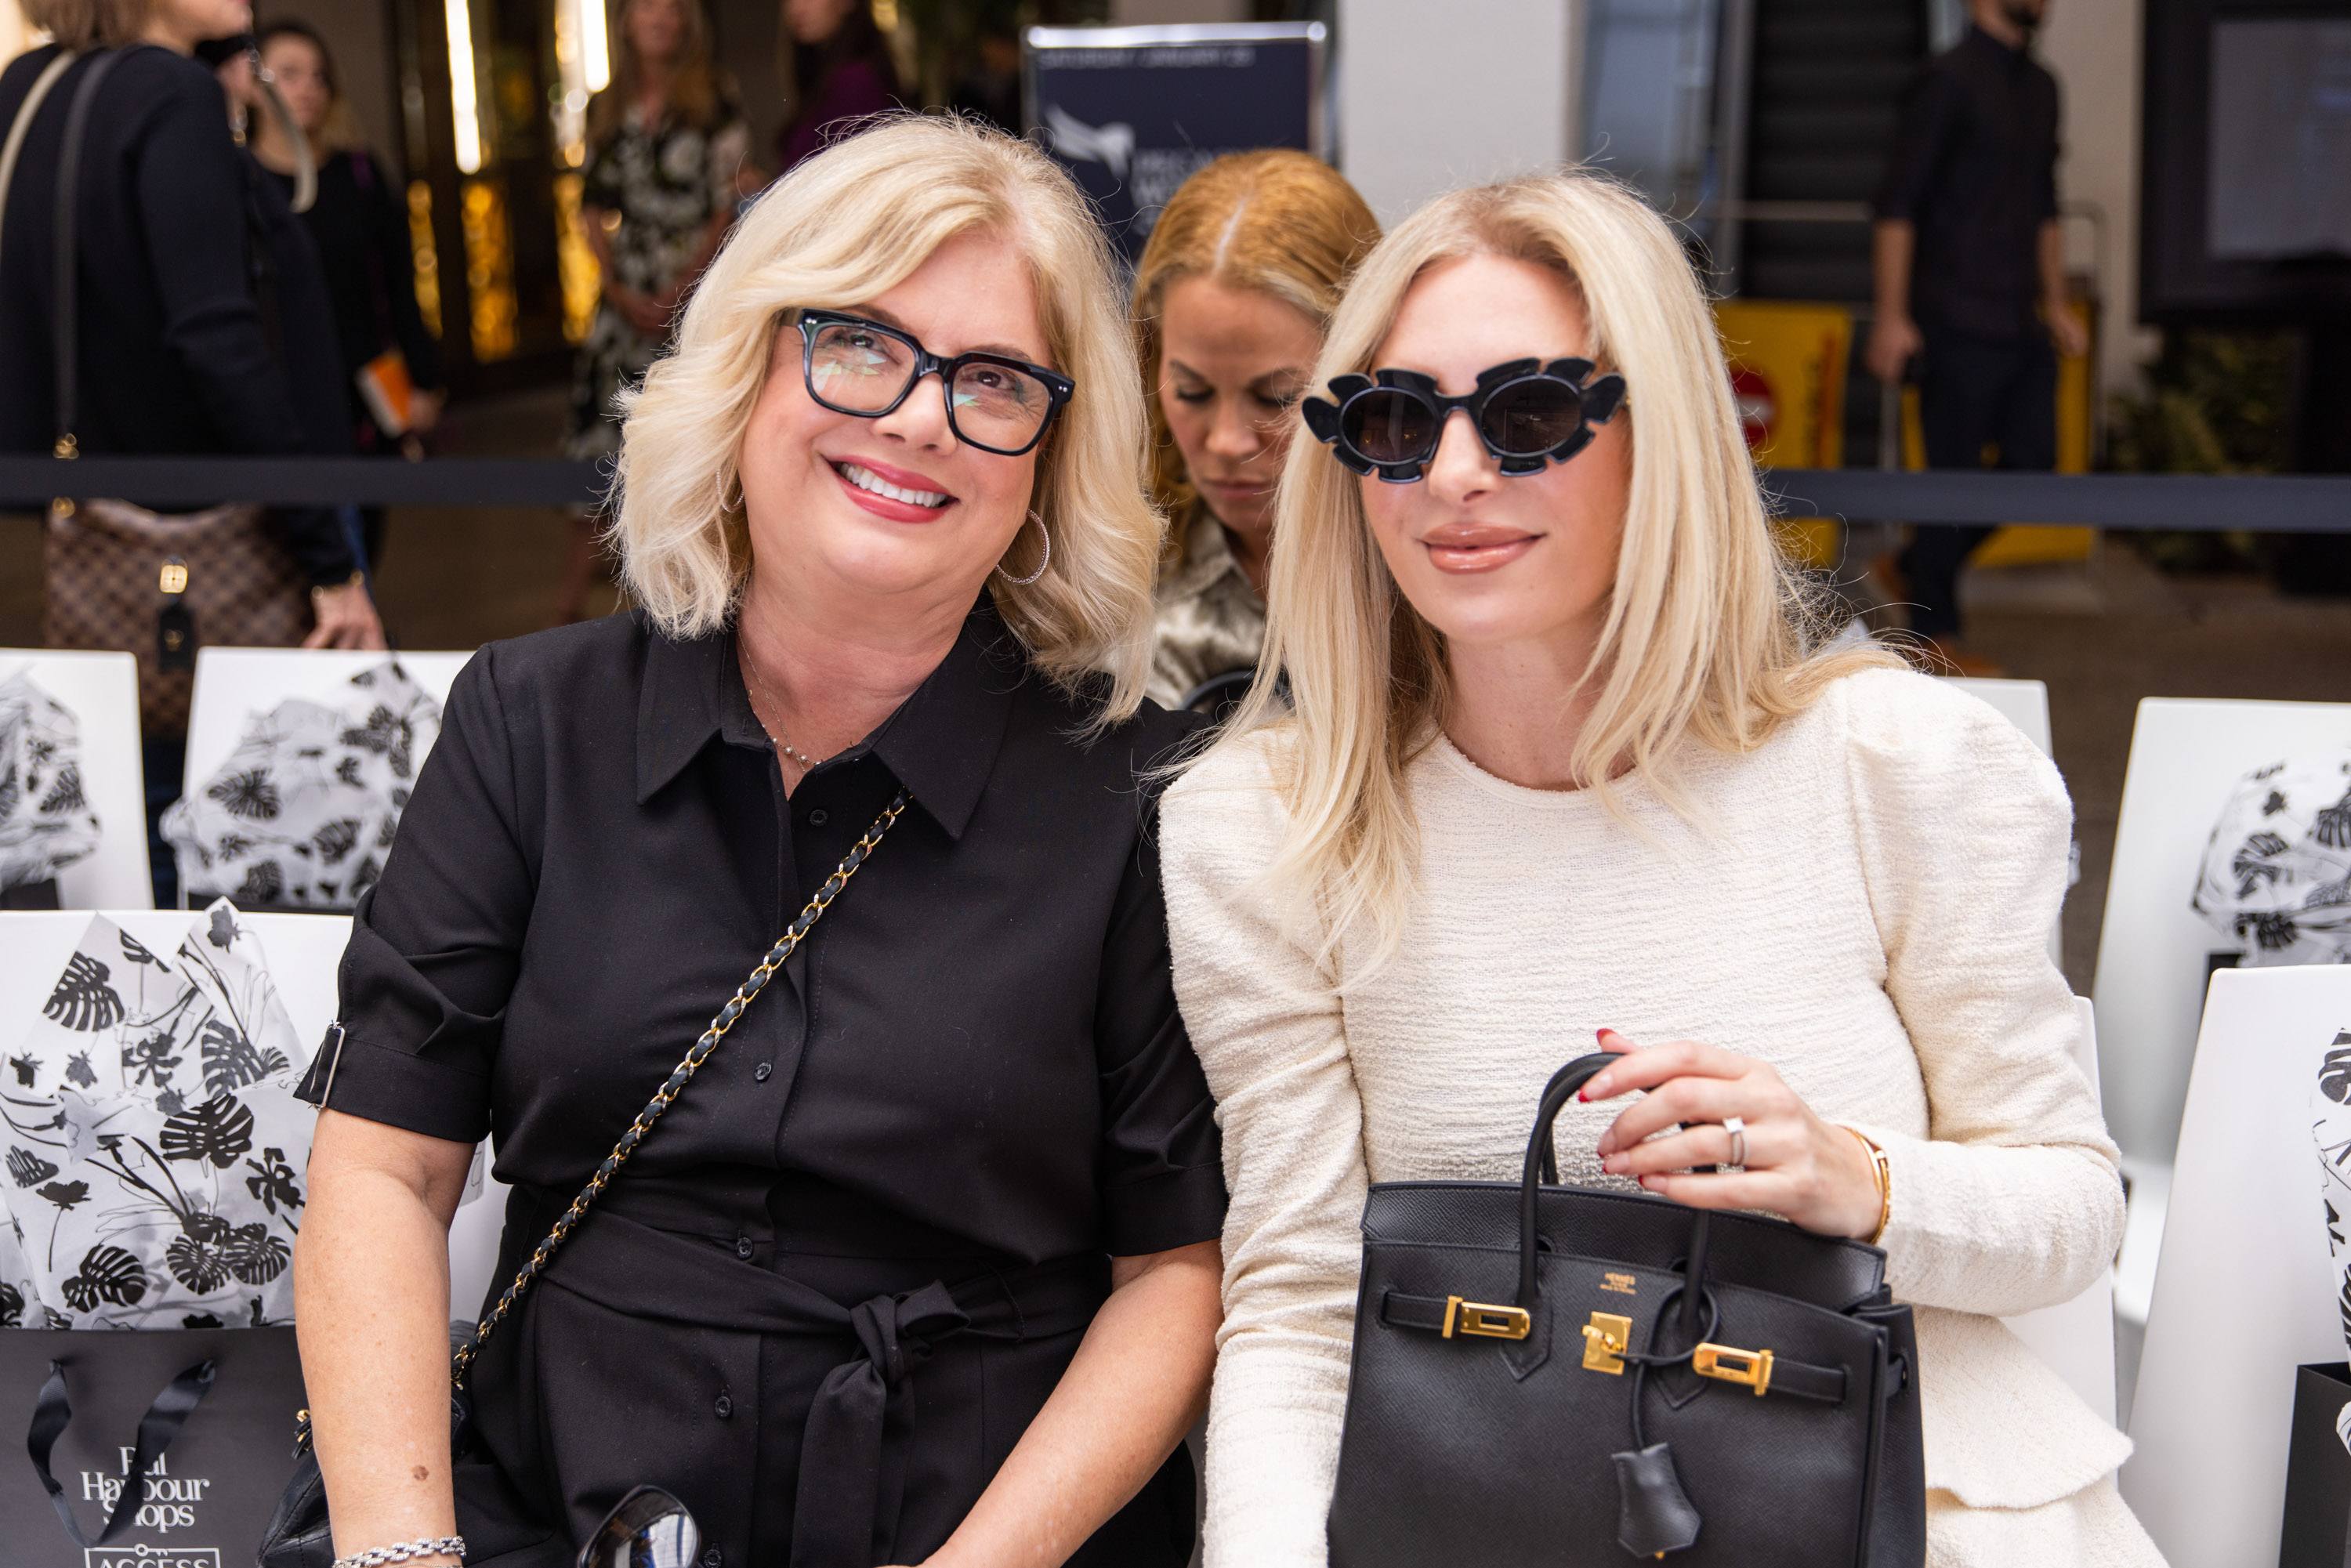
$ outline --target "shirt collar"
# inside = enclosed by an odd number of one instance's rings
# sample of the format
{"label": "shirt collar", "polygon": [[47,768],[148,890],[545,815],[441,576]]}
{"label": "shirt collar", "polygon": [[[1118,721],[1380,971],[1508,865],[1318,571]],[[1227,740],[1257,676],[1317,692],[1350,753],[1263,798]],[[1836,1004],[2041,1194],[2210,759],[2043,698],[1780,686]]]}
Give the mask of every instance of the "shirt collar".
{"label": "shirt collar", "polygon": [[1224,527],[1201,506],[1192,513],[1186,531],[1183,557],[1165,580],[1164,599],[1174,601],[1198,596],[1230,574],[1255,591],[1231,549]]}
{"label": "shirt collar", "polygon": [[[984,590],[946,658],[873,736],[835,761],[874,756],[950,838],[959,839],[984,790],[1004,737],[1014,694],[1029,675],[1025,653]],[[772,751],[772,744],[753,714],[737,664],[732,627],[697,638],[680,641],[652,633],[640,705],[636,764],[637,804],[643,805],[682,772],[716,735],[732,745]]]}

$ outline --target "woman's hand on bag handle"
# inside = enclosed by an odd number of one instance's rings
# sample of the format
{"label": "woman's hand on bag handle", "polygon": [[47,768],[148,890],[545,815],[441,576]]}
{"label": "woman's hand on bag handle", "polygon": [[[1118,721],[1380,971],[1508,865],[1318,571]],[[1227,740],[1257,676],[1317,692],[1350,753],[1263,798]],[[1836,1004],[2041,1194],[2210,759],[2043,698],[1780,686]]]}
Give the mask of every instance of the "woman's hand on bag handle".
{"label": "woman's hand on bag handle", "polygon": [[[1702,1042],[1679,1040],[1643,1047],[1605,1028],[1597,1035],[1603,1050],[1623,1057],[1587,1083],[1579,1098],[1597,1103],[1637,1091],[1648,1092],[1621,1113],[1599,1141],[1597,1151],[1607,1174],[1635,1177],[1646,1190],[1698,1208],[1769,1211],[1818,1234],[1867,1239],[1878,1229],[1883,1204],[1869,1149],[1854,1132],[1821,1119],[1768,1063]],[[1723,1123],[1733,1115],[1744,1120],[1744,1167],[1734,1171],[1698,1174],[1694,1166],[1731,1164],[1732,1138]]]}
{"label": "woman's hand on bag handle", "polygon": [[357,574],[342,584],[312,588],[311,595],[317,625],[301,645],[306,649],[334,648],[378,651],[388,647],[382,624],[362,578]]}

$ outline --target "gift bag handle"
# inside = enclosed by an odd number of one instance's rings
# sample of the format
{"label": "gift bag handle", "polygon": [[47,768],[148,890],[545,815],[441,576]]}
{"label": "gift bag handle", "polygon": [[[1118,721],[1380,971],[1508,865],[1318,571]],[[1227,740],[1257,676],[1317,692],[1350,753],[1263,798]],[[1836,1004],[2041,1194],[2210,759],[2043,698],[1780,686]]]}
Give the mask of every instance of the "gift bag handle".
{"label": "gift bag handle", "polygon": [[97,1540],[89,1539],[75,1517],[63,1487],[52,1474],[51,1458],[56,1443],[71,1423],[72,1412],[62,1363],[52,1360],[48,1375],[37,1400],[26,1444],[33,1464],[68,1536],[85,1551],[115,1539],[135,1519],[151,1470],[172,1443],[212,1387],[217,1367],[209,1358],[181,1372],[165,1385],[139,1424],[134,1452],[115,1505]]}

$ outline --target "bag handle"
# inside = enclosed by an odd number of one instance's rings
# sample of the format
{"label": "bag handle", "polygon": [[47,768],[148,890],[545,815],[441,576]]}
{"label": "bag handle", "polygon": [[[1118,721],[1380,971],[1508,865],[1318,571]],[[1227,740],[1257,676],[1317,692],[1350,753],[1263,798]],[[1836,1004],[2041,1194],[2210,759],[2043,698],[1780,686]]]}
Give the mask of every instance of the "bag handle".
{"label": "bag handle", "polygon": [[[1531,1315],[1540,1294],[1537,1277],[1538,1186],[1557,1184],[1553,1124],[1558,1113],[1592,1078],[1622,1058],[1614,1053],[1594,1052],[1574,1059],[1558,1070],[1546,1085],[1528,1143],[1522,1174],[1520,1221],[1520,1273],[1516,1306]],[[1694,1208],[1691,1237],[1678,1302],[1683,1333],[1692,1346],[1703,1337],[1704,1285],[1708,1234],[1708,1211]]]}
{"label": "bag handle", "polygon": [[52,321],[57,438],[53,455],[68,460],[78,455],[78,440],[73,431],[78,419],[78,195],[84,134],[97,89],[120,56],[114,51],[93,54],[89,67],[78,83],[69,105],[58,169],[56,210]]}
{"label": "bag handle", "polygon": [[27,1453],[65,1530],[76,1544],[86,1551],[115,1539],[134,1521],[151,1472],[209,1392],[215,1378],[216,1362],[209,1358],[180,1372],[164,1386],[139,1424],[136,1445],[116,1503],[96,1540],[89,1539],[75,1517],[62,1484],[53,1476],[51,1460],[56,1443],[71,1423],[72,1410],[62,1362],[54,1360],[37,1401],[27,1436]]}

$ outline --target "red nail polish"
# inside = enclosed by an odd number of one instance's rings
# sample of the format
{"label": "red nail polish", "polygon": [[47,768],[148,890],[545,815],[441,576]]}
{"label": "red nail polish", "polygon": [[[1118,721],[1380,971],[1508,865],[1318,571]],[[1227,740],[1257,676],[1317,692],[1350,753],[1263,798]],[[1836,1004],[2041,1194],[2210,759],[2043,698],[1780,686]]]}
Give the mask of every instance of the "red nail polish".
{"label": "red nail polish", "polygon": [[1579,1102],[1588,1102],[1590,1098],[1588,1089],[1579,1089],[1576,1096]]}

